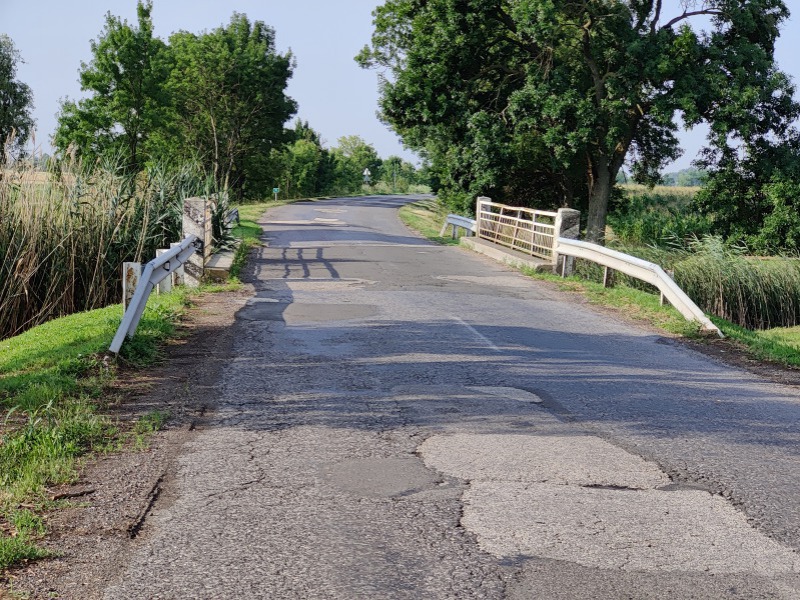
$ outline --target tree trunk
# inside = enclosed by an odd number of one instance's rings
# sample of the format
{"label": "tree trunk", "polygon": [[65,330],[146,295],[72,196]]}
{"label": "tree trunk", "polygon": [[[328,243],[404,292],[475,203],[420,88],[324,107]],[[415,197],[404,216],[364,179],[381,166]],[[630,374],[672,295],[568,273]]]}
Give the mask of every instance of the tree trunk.
{"label": "tree trunk", "polygon": [[596,163],[597,167],[593,169],[593,179],[590,189],[586,235],[586,241],[599,244],[604,244],[606,218],[612,186],[611,170],[605,161],[601,160]]}

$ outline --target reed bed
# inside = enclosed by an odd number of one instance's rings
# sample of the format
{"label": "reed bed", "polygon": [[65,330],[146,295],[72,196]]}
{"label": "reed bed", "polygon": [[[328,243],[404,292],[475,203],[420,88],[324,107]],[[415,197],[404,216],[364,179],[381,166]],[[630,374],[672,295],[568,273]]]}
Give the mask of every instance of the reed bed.
{"label": "reed bed", "polygon": [[169,169],[156,166],[134,177],[128,176],[113,168],[86,168],[78,164],[71,164],[44,174],[24,165],[0,173],[0,339],[15,335],[53,318],[105,306],[119,301],[121,294],[121,268],[124,261],[145,262],[155,255],[155,250],[179,239],[181,227],[182,204],[185,197],[205,192],[205,180],[192,168]]}
{"label": "reed bed", "polygon": [[[656,246],[631,246],[612,244],[615,249],[657,264],[673,274],[675,281],[703,311],[750,330],[764,330],[780,327],[794,327],[800,325],[800,258],[788,256],[774,257],[755,257],[747,255],[746,248],[729,246],[716,236],[708,236],[688,243],[685,247],[672,249]],[[576,274],[581,278],[602,283],[603,267],[589,261],[576,261]],[[613,283],[655,293],[654,286],[616,272]]]}
{"label": "reed bed", "polygon": [[709,218],[693,211],[691,204],[697,188],[679,188],[657,187],[650,191],[628,186],[623,192],[622,198],[618,200],[608,217],[609,239],[628,245],[654,245],[669,246],[709,234],[712,230],[712,224]]}
{"label": "reed bed", "polygon": [[782,327],[793,327],[800,324],[800,259],[789,257],[753,257],[745,255],[743,249],[731,248],[715,237],[707,237],[684,259],[674,263],[674,276],[677,283],[703,310],[747,329],[760,330]]}

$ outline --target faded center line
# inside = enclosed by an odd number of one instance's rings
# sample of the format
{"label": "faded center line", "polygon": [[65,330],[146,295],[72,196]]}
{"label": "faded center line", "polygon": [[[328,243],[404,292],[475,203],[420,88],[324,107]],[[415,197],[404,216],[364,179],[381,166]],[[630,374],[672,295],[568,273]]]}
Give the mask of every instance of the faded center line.
{"label": "faded center line", "polygon": [[470,325],[462,319],[458,317],[451,315],[451,319],[457,322],[466,328],[477,338],[484,342],[484,344],[494,352],[501,353],[501,349],[496,346],[493,342]]}

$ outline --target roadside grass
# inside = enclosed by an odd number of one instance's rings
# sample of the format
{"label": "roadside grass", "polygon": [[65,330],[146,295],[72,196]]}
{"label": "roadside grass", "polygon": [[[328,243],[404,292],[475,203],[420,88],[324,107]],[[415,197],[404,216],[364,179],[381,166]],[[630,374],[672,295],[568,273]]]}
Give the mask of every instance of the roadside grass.
{"label": "roadside grass", "polygon": [[140,417],[134,425],[131,433],[134,439],[134,447],[137,449],[145,449],[149,447],[149,442],[152,435],[164,427],[170,416],[169,411],[152,410]]}
{"label": "roadside grass", "polygon": [[262,228],[258,225],[258,221],[265,211],[270,208],[287,204],[297,200],[270,200],[265,202],[242,204],[237,206],[240,219],[236,226],[231,230],[231,234],[240,241],[236,249],[230,273],[231,279],[237,281],[252,249],[261,245],[260,237],[263,232]]}
{"label": "roadside grass", "polygon": [[[523,269],[523,273],[533,278],[553,283],[563,291],[581,294],[592,303],[614,309],[627,316],[642,320],[650,325],[675,335],[697,340],[707,339],[711,344],[717,340],[701,334],[698,324],[688,321],[670,305],[661,306],[659,295],[622,284],[606,288],[602,284],[577,277],[561,278],[560,276]],[[800,327],[780,327],[763,330],[749,330],[717,317],[710,317],[725,336],[739,345],[743,351],[758,360],[771,362],[790,367],[800,367]],[[432,241],[442,243],[442,238],[438,235],[446,214],[436,210],[435,200],[419,202],[401,208],[401,216],[406,224]],[[413,218],[403,218],[403,211],[413,214]],[[451,243],[448,237],[444,242]]]}
{"label": "roadside grass", "polygon": [[448,214],[446,209],[435,199],[425,199],[401,207],[399,211],[399,217],[407,226],[434,242],[445,245],[459,245],[459,238],[453,239],[449,236],[440,236],[442,226]]}
{"label": "roadside grass", "polygon": [[[45,534],[45,525],[40,514],[54,505],[48,498],[47,487],[74,481],[81,458],[91,452],[101,452],[119,447],[123,433],[103,412],[103,393],[114,376],[117,365],[102,359],[122,317],[121,305],[113,305],[105,308],[71,315],[50,321],[17,336],[0,341],[0,509],[0,571],[22,560],[41,558],[49,553],[36,547],[36,541]],[[179,287],[171,293],[151,296],[135,337],[123,346],[120,363],[136,367],[152,363],[159,358],[159,346],[174,333],[176,322],[190,302],[192,291]],[[139,427],[149,430],[162,426],[166,417],[151,415]]]}
{"label": "roadside grass", "polygon": [[773,362],[789,367],[800,367],[800,327],[780,328],[775,328],[767,330],[750,330],[721,319],[712,317],[712,321],[720,328],[727,337],[737,342],[745,348],[749,355],[758,360]]}

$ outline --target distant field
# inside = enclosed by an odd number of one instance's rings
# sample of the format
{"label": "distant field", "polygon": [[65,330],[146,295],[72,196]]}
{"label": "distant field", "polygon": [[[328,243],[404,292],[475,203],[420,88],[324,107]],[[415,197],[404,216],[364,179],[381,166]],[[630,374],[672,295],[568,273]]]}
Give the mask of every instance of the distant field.
{"label": "distant field", "polygon": [[646,195],[669,196],[680,196],[690,198],[694,196],[701,188],[698,186],[685,187],[673,186],[656,186],[652,188],[643,185],[630,183],[626,184],[620,184],[620,188],[628,195]]}
{"label": "distant field", "polygon": [[3,179],[17,183],[44,183],[48,181],[49,177],[49,173],[45,171],[39,171],[27,170],[21,171],[5,169],[2,171]]}

